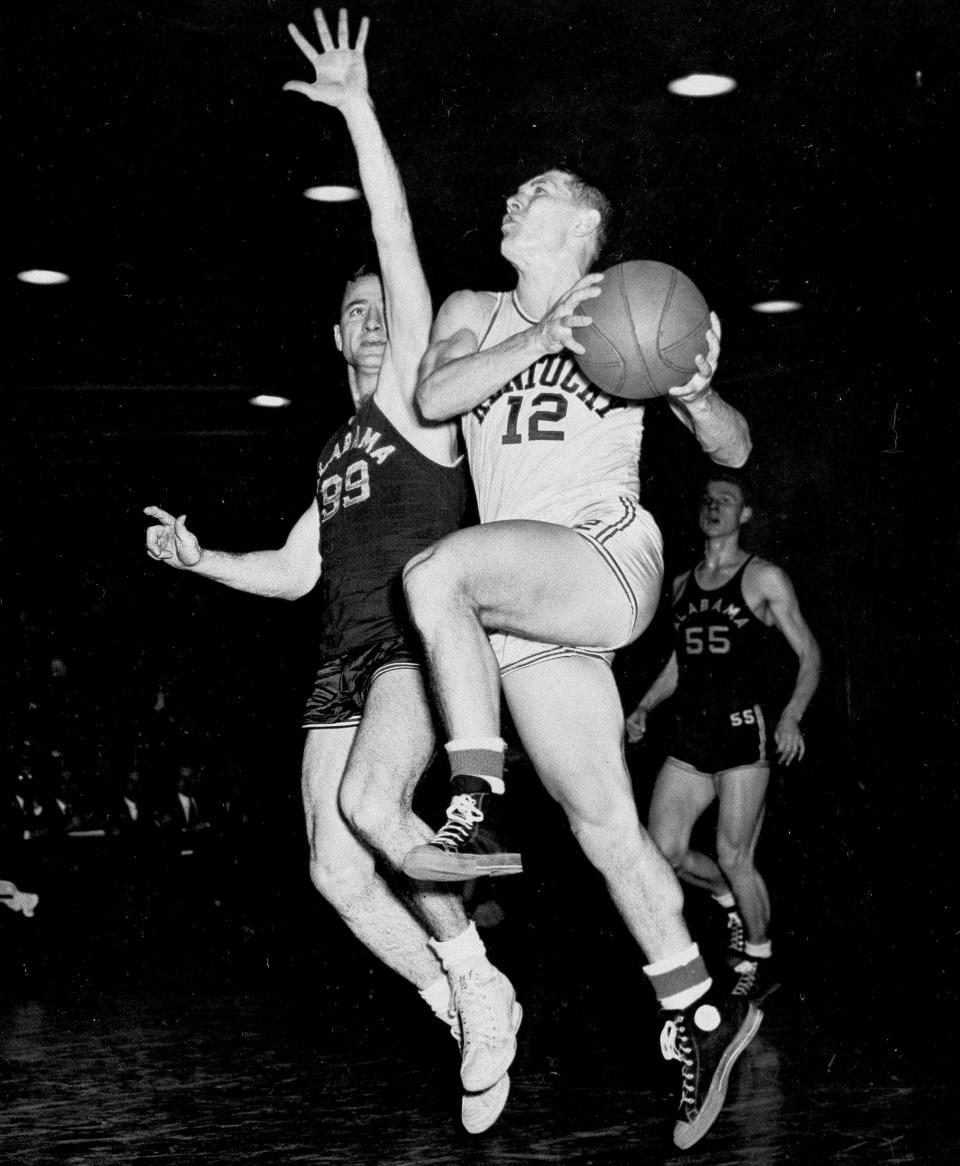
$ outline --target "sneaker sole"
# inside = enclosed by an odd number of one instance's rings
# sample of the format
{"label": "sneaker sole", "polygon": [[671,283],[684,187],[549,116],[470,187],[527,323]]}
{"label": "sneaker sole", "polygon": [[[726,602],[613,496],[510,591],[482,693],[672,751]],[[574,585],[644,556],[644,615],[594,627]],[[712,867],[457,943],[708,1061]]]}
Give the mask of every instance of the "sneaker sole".
{"label": "sneaker sole", "polygon": [[405,856],[401,869],[408,877],[421,881],[446,882],[460,882],[482,877],[495,877],[523,873],[521,855],[514,853],[502,853],[485,855],[461,854],[450,853],[431,846],[423,846],[414,849]]}
{"label": "sneaker sole", "polygon": [[704,1104],[694,1121],[690,1123],[677,1123],[674,1129],[673,1142],[680,1149],[688,1149],[704,1137],[717,1119],[725,1100],[731,1072],[737,1060],[753,1039],[763,1020],[763,1012],[751,1003],[743,1022],[721,1058],[710,1084]]}
{"label": "sneaker sole", "polygon": [[506,1074],[516,1057],[517,1047],[516,1035],[522,1022],[523,1012],[522,1006],[518,1003],[514,1002],[511,1018],[513,1033],[512,1049],[502,1065],[495,1067],[490,1077],[482,1078],[476,1080],[464,1081],[461,1069],[461,1082],[465,1091],[469,1093],[481,1093],[493,1088],[502,1077]]}
{"label": "sneaker sole", "polygon": [[461,1119],[465,1130],[469,1133],[475,1135],[483,1133],[495,1123],[502,1113],[507,1101],[510,1090],[510,1076],[505,1073],[490,1089],[477,1093],[467,1093],[463,1095],[461,1109]]}

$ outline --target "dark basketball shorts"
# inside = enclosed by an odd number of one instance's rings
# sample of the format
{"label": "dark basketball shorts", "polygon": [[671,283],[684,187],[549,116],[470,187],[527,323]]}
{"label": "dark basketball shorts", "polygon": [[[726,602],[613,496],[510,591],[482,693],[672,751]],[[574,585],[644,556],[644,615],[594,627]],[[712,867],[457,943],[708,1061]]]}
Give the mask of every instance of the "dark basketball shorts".
{"label": "dark basketball shorts", "polygon": [[317,671],[312,692],[307,702],[303,726],[307,729],[355,726],[359,724],[365,702],[374,679],[384,672],[396,669],[422,669],[423,660],[418,647],[401,633],[323,660]]}
{"label": "dark basketball shorts", "polygon": [[758,704],[732,711],[708,711],[694,716],[678,714],[668,745],[668,761],[682,769],[710,777],[743,767],[770,768],[766,724],[762,707]]}

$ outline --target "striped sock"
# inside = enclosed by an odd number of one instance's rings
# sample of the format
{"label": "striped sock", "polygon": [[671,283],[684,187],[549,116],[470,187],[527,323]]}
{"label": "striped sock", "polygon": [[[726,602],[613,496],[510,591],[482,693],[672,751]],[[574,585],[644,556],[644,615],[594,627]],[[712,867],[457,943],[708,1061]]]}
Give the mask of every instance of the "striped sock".
{"label": "striped sock", "polygon": [[706,993],[713,983],[696,943],[692,943],[686,950],[646,966],[643,970],[650,980],[662,1009],[670,1011],[677,1011],[688,1007]]}
{"label": "striped sock", "polygon": [[454,739],[445,744],[451,767],[451,777],[455,792],[480,793],[490,792],[502,795],[505,789],[503,777],[505,742],[497,736],[492,738]]}

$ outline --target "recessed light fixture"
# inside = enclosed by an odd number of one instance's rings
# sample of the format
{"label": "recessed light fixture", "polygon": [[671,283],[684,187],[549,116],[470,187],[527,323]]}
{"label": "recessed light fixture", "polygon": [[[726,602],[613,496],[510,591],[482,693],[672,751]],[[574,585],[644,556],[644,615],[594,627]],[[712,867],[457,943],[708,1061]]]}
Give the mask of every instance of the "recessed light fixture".
{"label": "recessed light fixture", "polygon": [[304,197],[314,201],[335,203],[353,201],[361,198],[361,191],[353,186],[335,185],[320,185],[308,187],[303,191]]}
{"label": "recessed light fixture", "polygon": [[782,314],[796,311],[801,309],[802,305],[799,301],[782,299],[780,300],[769,300],[756,302],[751,305],[752,310],[762,314]]}
{"label": "recessed light fixture", "polygon": [[264,394],[259,394],[249,399],[249,403],[255,406],[269,408],[281,408],[291,405],[290,399],[278,395]]}
{"label": "recessed light fixture", "polygon": [[38,286],[51,286],[69,282],[70,278],[66,273],[58,271],[45,269],[29,269],[18,272],[17,277],[22,282]]}
{"label": "recessed light fixture", "polygon": [[684,77],[677,78],[669,82],[667,87],[669,91],[677,95],[691,97],[709,97],[721,95],[732,91],[737,86],[737,82],[729,76],[706,73],[691,73]]}

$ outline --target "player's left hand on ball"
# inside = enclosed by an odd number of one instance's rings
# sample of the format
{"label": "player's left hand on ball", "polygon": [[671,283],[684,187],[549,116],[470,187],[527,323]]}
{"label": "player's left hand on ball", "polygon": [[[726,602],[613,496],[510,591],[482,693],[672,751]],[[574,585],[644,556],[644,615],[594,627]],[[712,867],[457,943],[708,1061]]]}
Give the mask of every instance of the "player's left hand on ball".
{"label": "player's left hand on ball", "polygon": [[711,311],[711,327],[706,334],[708,349],[706,356],[696,355],[695,360],[698,371],[686,384],[669,390],[669,396],[688,402],[693,401],[708,391],[719,361],[721,329],[719,318]]}
{"label": "player's left hand on ball", "polygon": [[777,749],[779,762],[786,766],[795,760],[800,761],[805,753],[805,742],[798,723],[792,716],[781,716],[774,733],[774,739]]}
{"label": "player's left hand on ball", "polygon": [[316,76],[314,82],[292,81],[285,83],[282,90],[302,93],[313,101],[342,109],[351,99],[367,94],[368,84],[364,50],[369,28],[369,18],[365,17],[361,20],[354,48],[350,49],[349,26],[347,12],[343,7],[339,11],[337,41],[335,45],[322,11],[317,7],[314,14],[321,51],[317,51],[292,22],[287,27],[291,37],[314,68]]}

